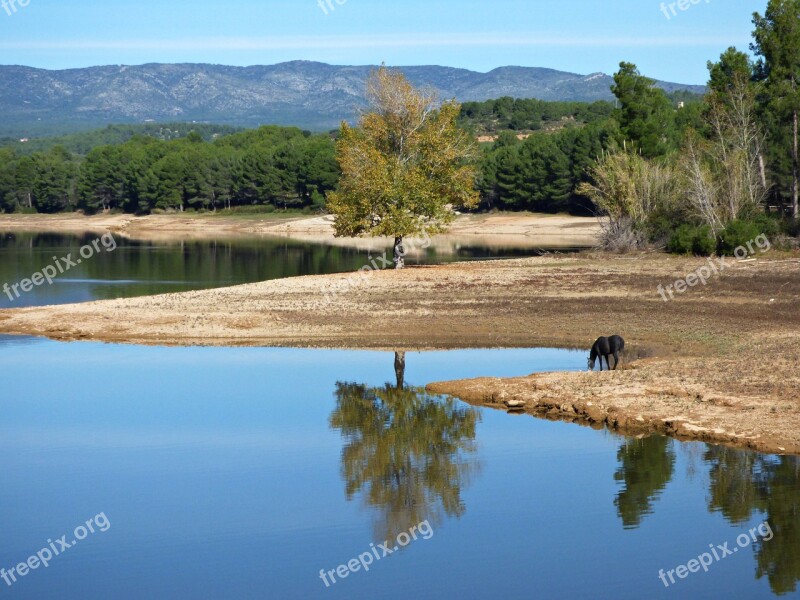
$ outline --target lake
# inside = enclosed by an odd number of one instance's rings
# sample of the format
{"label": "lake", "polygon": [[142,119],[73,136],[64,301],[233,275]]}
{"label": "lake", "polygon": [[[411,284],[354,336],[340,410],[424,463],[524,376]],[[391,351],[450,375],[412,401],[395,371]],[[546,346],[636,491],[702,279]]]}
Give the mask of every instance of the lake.
{"label": "lake", "polygon": [[[60,304],[220,287],[292,276],[356,271],[366,265],[384,266],[379,252],[315,243],[299,242],[281,238],[255,238],[213,239],[201,241],[165,242],[137,241],[118,236],[109,239],[108,247],[98,243],[95,251],[90,244],[99,238],[95,233],[81,236],[40,233],[0,233],[0,284],[12,285],[48,266],[60,265],[66,271],[57,275],[51,285],[40,285],[18,296],[0,293],[0,309],[51,304]],[[529,256],[549,250],[548,248],[510,247],[491,248],[473,245],[459,245],[442,252],[433,247],[421,249],[407,259],[407,264],[437,264],[456,261]],[[92,257],[82,260],[79,251],[84,245],[92,249]],[[557,251],[568,252],[575,249],[559,247]],[[386,260],[391,261],[391,251],[387,248]]]}
{"label": "lake", "polygon": [[[0,445],[5,462],[0,497],[0,588],[7,597],[25,599],[254,598],[766,598],[797,595],[800,565],[800,460],[659,437],[628,438],[603,430],[509,414],[427,394],[424,385],[438,380],[585,368],[585,353],[551,349],[465,350],[405,353],[267,348],[173,348],[54,342],[37,338],[0,336],[2,375]],[[193,256],[204,244],[180,254],[173,246],[130,250],[121,270],[87,267],[82,284],[63,284],[67,294],[49,290],[35,299],[91,298],[212,284],[218,274],[231,283],[263,273],[329,272],[361,257],[344,249],[335,261],[292,246],[293,263],[279,265],[258,247],[225,251],[243,254],[218,269]],[[0,250],[5,275],[18,280],[38,264],[12,248]],[[44,256],[60,251],[40,241]],[[248,254],[264,260],[248,267]],[[123,278],[131,284],[104,285]]]}

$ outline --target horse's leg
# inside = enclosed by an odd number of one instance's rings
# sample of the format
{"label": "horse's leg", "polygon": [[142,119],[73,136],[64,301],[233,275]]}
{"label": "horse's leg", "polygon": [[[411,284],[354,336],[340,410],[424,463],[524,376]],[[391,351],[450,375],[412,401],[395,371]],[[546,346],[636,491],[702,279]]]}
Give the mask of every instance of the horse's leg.
{"label": "horse's leg", "polygon": [[615,363],[614,370],[616,370],[618,365],[619,365],[619,356],[618,351],[615,350],[614,353]]}

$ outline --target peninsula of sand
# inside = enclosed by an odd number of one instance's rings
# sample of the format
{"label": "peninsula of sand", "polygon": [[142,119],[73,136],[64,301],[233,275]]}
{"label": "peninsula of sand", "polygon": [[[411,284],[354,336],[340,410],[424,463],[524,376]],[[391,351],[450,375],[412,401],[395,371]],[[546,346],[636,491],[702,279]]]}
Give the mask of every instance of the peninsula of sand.
{"label": "peninsula of sand", "polygon": [[[725,268],[706,282],[667,299],[658,290],[698,270],[707,260],[650,253],[612,255],[588,251],[577,254],[550,254],[534,258],[462,263],[371,272],[352,286],[352,274],[297,277],[219,289],[69,305],[0,311],[0,333],[39,335],[55,339],[166,345],[248,345],[367,348],[399,350],[478,347],[566,347],[585,352],[598,335],[623,334],[629,347],[622,368],[609,372],[551,372],[510,379],[489,378],[429,384],[430,392],[456,396],[469,403],[615,429],[628,434],[656,433],[777,453],[800,453],[800,254],[770,252],[743,261],[729,260]],[[150,226],[127,217],[105,217],[109,222],[96,221],[91,227],[128,235],[150,228],[149,235],[198,235],[209,230],[192,217],[152,222]],[[501,244],[503,235],[533,236],[536,218],[506,216],[467,218],[456,224],[456,235],[491,235]],[[311,236],[321,240],[330,235],[329,222],[317,221],[225,222],[236,233]],[[548,226],[553,237],[592,233],[597,222],[555,216]],[[0,217],[0,231],[12,229],[17,217]]]}

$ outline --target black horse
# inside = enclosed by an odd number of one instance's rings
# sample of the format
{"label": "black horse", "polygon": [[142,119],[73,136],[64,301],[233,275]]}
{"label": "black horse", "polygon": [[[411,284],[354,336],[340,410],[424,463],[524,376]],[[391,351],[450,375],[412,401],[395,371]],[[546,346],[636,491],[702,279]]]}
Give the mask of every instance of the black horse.
{"label": "black horse", "polygon": [[620,362],[619,353],[623,351],[625,343],[622,337],[618,335],[614,335],[610,337],[602,337],[598,338],[592,347],[588,361],[588,367],[590,371],[594,369],[596,359],[600,356],[600,370],[603,371],[603,358],[605,357],[607,368],[611,370],[609,359],[610,355],[614,355],[615,361],[614,371]]}

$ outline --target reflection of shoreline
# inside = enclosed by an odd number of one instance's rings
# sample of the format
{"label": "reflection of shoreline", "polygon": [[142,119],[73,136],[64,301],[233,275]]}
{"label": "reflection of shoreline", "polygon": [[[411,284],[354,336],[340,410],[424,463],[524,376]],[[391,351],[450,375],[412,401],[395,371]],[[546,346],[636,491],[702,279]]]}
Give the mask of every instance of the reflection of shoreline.
{"label": "reflection of shoreline", "polygon": [[[432,236],[430,246],[421,250],[418,245],[408,247],[408,256],[414,257],[421,256],[431,250],[442,255],[454,255],[462,251],[485,249],[498,252],[520,250],[551,250],[572,251],[589,248],[593,245],[593,238],[589,236],[567,236],[559,234],[553,235],[531,236],[512,234],[482,235],[449,234]],[[384,251],[392,247],[393,240],[389,238],[334,238],[324,235],[291,233],[282,235],[270,235],[270,239],[281,239],[373,251]],[[521,257],[530,253],[520,252]]]}

